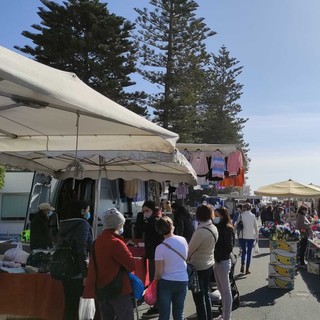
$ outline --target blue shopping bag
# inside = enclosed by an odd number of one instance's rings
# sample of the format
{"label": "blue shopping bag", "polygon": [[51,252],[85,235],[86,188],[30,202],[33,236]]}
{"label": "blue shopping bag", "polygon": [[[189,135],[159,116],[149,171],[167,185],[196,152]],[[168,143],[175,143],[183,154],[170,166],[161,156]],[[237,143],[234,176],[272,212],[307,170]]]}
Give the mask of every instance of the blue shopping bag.
{"label": "blue shopping bag", "polygon": [[144,290],[144,285],[142,281],[135,275],[134,274],[129,272],[128,275],[131,282],[133,293],[132,292],[133,297],[139,300],[142,299],[143,294]]}

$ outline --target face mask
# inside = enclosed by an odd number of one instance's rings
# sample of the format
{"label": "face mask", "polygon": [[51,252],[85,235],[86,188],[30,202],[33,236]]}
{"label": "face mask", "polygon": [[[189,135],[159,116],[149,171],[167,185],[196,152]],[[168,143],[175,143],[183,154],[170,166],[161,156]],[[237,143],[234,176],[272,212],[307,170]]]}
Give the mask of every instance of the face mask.
{"label": "face mask", "polygon": [[85,217],[86,220],[89,220],[91,216],[90,212],[86,212]]}
{"label": "face mask", "polygon": [[118,234],[120,235],[123,234],[124,230],[123,226],[120,230],[119,228]]}
{"label": "face mask", "polygon": [[49,211],[47,215],[49,217],[53,215],[53,211]]}
{"label": "face mask", "polygon": [[153,212],[151,211],[145,211],[144,214],[145,219],[146,218],[150,218],[151,217]]}
{"label": "face mask", "polygon": [[220,217],[214,217],[213,222],[215,224],[219,224],[220,220]]}

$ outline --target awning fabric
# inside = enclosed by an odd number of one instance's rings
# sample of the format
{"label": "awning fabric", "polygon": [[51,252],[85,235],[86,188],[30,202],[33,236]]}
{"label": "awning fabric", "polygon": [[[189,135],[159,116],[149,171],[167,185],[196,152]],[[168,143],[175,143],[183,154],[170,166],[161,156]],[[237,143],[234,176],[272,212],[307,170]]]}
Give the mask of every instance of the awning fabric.
{"label": "awning fabric", "polygon": [[303,184],[290,179],[288,180],[279,182],[264,186],[254,191],[254,194],[258,196],[263,196],[284,197],[320,197],[320,188],[315,187],[310,185]]}
{"label": "awning fabric", "polygon": [[101,170],[107,172],[107,176],[112,179],[121,178],[128,180],[135,178],[146,180],[153,179],[162,181],[167,180],[179,182],[195,182],[195,173],[187,161],[175,148],[178,135],[155,124],[123,107],[92,89],[81,81],[75,74],[58,70],[44,65],[4,48],[0,46],[0,163],[13,165],[53,175],[60,178],[74,176],[74,172],[68,169],[68,165],[77,157],[82,168],[84,168],[83,177],[98,177]]}

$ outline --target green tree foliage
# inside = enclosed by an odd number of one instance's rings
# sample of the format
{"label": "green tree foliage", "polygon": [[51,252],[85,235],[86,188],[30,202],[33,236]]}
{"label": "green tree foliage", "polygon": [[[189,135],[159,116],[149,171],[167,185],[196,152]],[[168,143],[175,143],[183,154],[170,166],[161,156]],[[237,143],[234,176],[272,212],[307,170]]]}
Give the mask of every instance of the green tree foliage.
{"label": "green tree foliage", "polygon": [[244,142],[242,130],[248,119],[242,118],[239,114],[242,110],[239,100],[242,94],[243,85],[237,82],[237,78],[241,73],[243,67],[238,65],[239,61],[235,58],[230,57],[230,52],[223,45],[219,51],[218,55],[212,54],[212,58],[209,66],[206,72],[206,85],[202,93],[201,106],[202,122],[201,126],[200,139],[205,143],[229,144],[229,143],[241,145],[247,154],[249,145]]}
{"label": "green tree foliage", "polygon": [[99,0],[65,0],[63,6],[48,0],[41,0],[44,7],[39,7],[38,15],[42,20],[40,24],[33,24],[32,28],[37,32],[23,31],[22,34],[33,42],[34,47],[27,45],[21,47],[15,46],[19,50],[34,57],[38,61],[47,65],[63,70],[76,73],[85,83],[102,94],[124,106],[142,115],[146,115],[145,100],[146,96],[145,92],[138,92],[128,93],[123,90],[135,84],[130,78],[130,74],[135,72],[136,56],[137,49],[129,34],[134,28],[133,24],[121,17],[110,13],[107,8],[107,4],[100,3]]}
{"label": "green tree foliage", "polygon": [[0,167],[0,188],[1,190],[4,186],[5,182],[5,174],[6,170],[5,172],[5,167],[1,166]]}
{"label": "green tree foliage", "polygon": [[215,34],[205,24],[202,18],[196,18],[197,3],[192,0],[151,0],[150,4],[155,8],[151,10],[134,8],[139,15],[136,22],[139,27],[136,39],[140,46],[141,62],[142,66],[140,72],[146,80],[157,86],[158,92],[151,97],[152,105],[155,109],[155,120],[162,126],[179,133],[181,142],[194,142],[197,138],[197,130],[198,114],[197,109],[200,91],[205,81],[203,67],[208,63],[210,56],[206,51],[205,40]]}

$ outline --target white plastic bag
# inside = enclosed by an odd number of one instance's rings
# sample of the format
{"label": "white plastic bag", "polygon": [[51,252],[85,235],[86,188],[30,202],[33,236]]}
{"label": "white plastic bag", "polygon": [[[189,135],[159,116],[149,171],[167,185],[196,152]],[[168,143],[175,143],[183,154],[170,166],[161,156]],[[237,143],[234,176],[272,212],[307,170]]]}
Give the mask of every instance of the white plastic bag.
{"label": "white plastic bag", "polygon": [[17,246],[14,248],[8,249],[4,254],[3,260],[6,261],[11,261],[23,264],[26,264],[26,262],[30,254],[23,250],[22,243],[20,242],[18,242]]}
{"label": "white plastic bag", "polygon": [[256,253],[260,253],[259,245],[258,240],[255,240],[254,251]]}
{"label": "white plastic bag", "polygon": [[93,299],[87,299],[80,297],[79,310],[79,320],[93,320],[95,315],[96,308],[95,307],[95,300]]}

